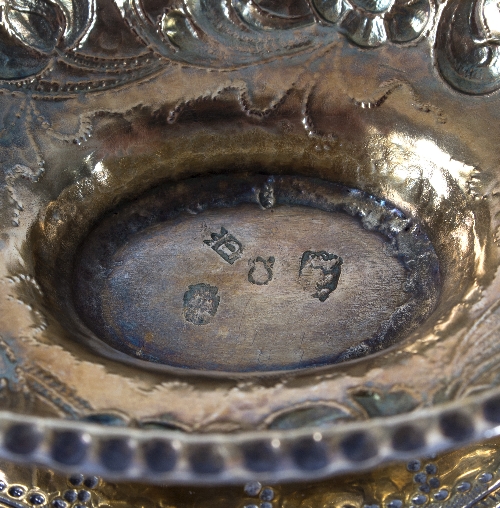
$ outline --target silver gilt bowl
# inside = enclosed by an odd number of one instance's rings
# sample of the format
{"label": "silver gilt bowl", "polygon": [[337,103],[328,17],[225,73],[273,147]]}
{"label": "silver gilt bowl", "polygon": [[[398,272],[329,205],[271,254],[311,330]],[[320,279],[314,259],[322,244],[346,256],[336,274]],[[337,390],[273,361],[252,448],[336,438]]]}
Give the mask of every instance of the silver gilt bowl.
{"label": "silver gilt bowl", "polygon": [[[139,492],[153,506],[159,506],[163,484],[187,486],[170,506],[196,506],[187,493],[198,484],[207,500],[219,485],[220,506],[300,507],[442,505],[469,506],[496,494],[500,424],[500,284],[497,236],[500,223],[500,180],[498,142],[500,138],[500,11],[497,3],[487,0],[8,0],[0,3],[0,152],[1,156],[0,222],[0,455],[8,472],[0,489],[0,506],[71,506],[91,504],[99,476],[110,482],[143,482],[132,487],[119,483],[110,499],[130,499]],[[324,487],[337,474],[337,485],[367,481],[371,492],[345,502],[347,489]],[[69,498],[44,476],[72,475]],[[436,453],[449,465],[450,476],[436,477]],[[281,501],[262,488],[262,484],[284,485]],[[384,487],[387,476],[396,488]],[[27,479],[33,470],[40,480]]]}

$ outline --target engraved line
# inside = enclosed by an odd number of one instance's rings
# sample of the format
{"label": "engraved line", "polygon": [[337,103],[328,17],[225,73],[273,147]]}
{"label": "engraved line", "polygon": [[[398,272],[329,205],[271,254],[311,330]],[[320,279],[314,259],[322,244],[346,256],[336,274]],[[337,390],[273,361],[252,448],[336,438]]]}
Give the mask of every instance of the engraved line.
{"label": "engraved line", "polygon": [[6,497],[2,496],[0,496],[0,503],[1,503],[11,508],[26,508],[26,506],[24,503],[20,503]]}
{"label": "engraved line", "polygon": [[492,485],[477,498],[465,506],[465,508],[473,508],[478,503],[486,498],[496,490],[500,489],[500,480],[499,480]]}

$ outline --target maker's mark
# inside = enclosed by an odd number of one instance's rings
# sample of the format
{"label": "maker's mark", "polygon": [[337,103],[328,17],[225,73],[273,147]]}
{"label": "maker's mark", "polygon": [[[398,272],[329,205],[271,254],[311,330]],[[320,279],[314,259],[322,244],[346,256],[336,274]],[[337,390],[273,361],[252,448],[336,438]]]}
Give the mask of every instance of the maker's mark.
{"label": "maker's mark", "polygon": [[204,243],[208,245],[224,260],[230,264],[232,264],[240,258],[242,253],[243,247],[242,243],[239,241],[223,227],[221,227],[220,234],[216,233],[211,233],[211,240],[204,240]]}
{"label": "maker's mark", "polygon": [[307,251],[302,255],[299,273],[299,279],[304,289],[309,290],[314,289],[313,297],[318,299],[323,303],[329,296],[337,287],[341,272],[342,258],[334,254],[323,251],[316,252],[312,251]]}
{"label": "maker's mark", "polygon": [[215,316],[220,302],[220,298],[218,294],[218,288],[207,284],[201,283],[194,285],[190,285],[184,295],[184,316],[187,322],[197,325],[201,325],[208,324],[213,316]]}

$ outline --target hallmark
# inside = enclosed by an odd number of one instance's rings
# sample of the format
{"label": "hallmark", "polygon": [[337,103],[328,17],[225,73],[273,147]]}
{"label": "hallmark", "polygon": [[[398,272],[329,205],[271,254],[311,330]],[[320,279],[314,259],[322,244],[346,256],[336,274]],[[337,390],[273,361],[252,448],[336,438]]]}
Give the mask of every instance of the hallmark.
{"label": "hallmark", "polygon": [[197,325],[201,325],[208,324],[213,316],[215,316],[220,302],[220,298],[218,294],[218,289],[216,286],[212,286],[201,283],[203,284],[190,285],[183,298],[184,306],[184,316],[187,322]]}
{"label": "hallmark", "polygon": [[273,267],[275,262],[275,258],[271,256],[267,259],[259,256],[253,260],[249,260],[250,269],[248,275],[248,279],[252,284],[259,285],[266,285],[272,280],[273,276]]}
{"label": "hallmark", "polygon": [[323,303],[337,287],[341,272],[342,258],[334,254],[323,251],[315,252],[311,251],[307,251],[302,255],[299,273],[299,277],[305,289],[309,290],[311,286],[316,290],[312,295]]}
{"label": "hallmark", "polygon": [[204,240],[204,243],[208,245],[223,259],[231,265],[241,257],[243,249],[242,243],[239,241],[223,227],[221,227],[220,234],[216,233],[211,233],[211,240]]}

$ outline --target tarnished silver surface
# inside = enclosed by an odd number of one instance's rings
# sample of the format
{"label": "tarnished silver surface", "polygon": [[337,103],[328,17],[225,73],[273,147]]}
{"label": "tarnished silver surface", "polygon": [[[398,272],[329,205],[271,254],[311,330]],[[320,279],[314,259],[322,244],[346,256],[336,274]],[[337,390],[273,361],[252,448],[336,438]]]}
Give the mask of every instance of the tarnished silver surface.
{"label": "tarnished silver surface", "polygon": [[498,435],[500,427],[498,226],[500,217],[498,151],[500,12],[496,2],[475,0],[434,2],[423,0],[183,0],[17,1],[0,2],[0,152],[2,156],[0,259],[0,366],[1,378],[0,456],[12,462],[41,464],[52,469],[161,483],[211,484],[312,479],[375,468],[381,463],[444,451]]}

